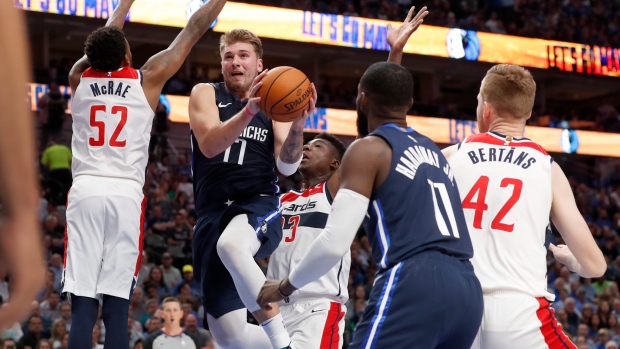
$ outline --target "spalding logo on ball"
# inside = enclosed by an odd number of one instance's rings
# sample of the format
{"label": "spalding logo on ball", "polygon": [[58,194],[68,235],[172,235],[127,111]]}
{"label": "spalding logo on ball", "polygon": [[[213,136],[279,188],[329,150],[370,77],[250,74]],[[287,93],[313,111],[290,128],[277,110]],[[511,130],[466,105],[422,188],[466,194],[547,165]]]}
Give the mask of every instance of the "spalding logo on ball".
{"label": "spalding logo on ball", "polygon": [[303,112],[308,109],[312,93],[311,83],[304,73],[295,68],[287,66],[283,66],[270,69],[262,80],[262,85],[258,91],[256,96],[261,97],[260,106],[262,112],[268,117],[275,121],[288,122],[293,121],[303,116]]}

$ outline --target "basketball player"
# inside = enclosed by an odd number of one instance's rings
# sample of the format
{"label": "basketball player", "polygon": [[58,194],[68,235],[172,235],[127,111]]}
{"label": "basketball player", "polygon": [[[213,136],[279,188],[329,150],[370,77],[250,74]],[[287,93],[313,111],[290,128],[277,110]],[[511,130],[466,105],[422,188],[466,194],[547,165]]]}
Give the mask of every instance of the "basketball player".
{"label": "basketball player", "polygon": [[[281,279],[286,277],[296,266],[325,226],[333,198],[336,194],[340,185],[340,164],[346,148],[342,142],[330,134],[322,133],[305,145],[299,171],[303,179],[303,192],[292,191],[281,197],[283,233],[284,237],[270,258],[267,274],[267,279]],[[344,329],[344,317],[346,310],[345,304],[348,298],[347,286],[351,261],[350,253],[348,251],[326,274],[293,293],[290,297],[291,303],[278,302],[288,332],[293,343],[300,348],[341,348]]]}
{"label": "basketball player", "polygon": [[[260,98],[255,95],[267,70],[263,70],[261,39],[248,30],[236,29],[221,35],[220,48],[223,83],[195,85],[190,97],[189,113],[193,151],[194,197],[198,215],[193,242],[193,256],[195,276],[202,289],[206,321],[216,342],[224,348],[280,348],[289,346],[290,340],[276,305],[268,310],[261,309],[256,302],[256,298],[266,277],[254,260],[268,257],[278,245],[282,236],[276,169],[285,176],[293,174],[302,160],[303,128],[308,115],[313,112],[317,93],[312,85],[313,95],[303,117],[291,123],[273,122],[260,111]],[[246,307],[263,326],[267,336],[257,327],[247,324]]]}
{"label": "basketball player", "polygon": [[[331,203],[340,185],[340,163],[346,149],[343,143],[330,134],[320,134],[305,146],[299,171],[303,178],[304,192],[292,191],[282,197],[284,238],[270,259],[267,275],[267,279],[281,279],[286,278],[324,228],[331,208]],[[293,293],[290,298],[291,303],[278,302],[288,331],[294,344],[303,348],[339,348],[343,346],[344,318],[347,310],[344,305],[348,298],[348,292],[342,290],[347,286],[351,256],[347,254],[324,275]],[[412,7],[406,19],[401,26],[394,28],[389,23],[387,39],[391,49],[389,60],[400,60],[407,40],[423,21],[428,12],[425,7],[413,18],[415,7]]]}
{"label": "basketball player", "polygon": [[469,136],[459,144],[443,149],[455,174],[475,253],[472,262],[483,289],[485,309],[480,333],[473,348],[575,348],[556,321],[550,304],[555,296],[547,291],[545,235],[550,216],[568,246],[549,246],[556,258],[571,270],[586,278],[602,276],[606,269],[606,263],[575,203],[571,188],[564,173],[541,146],[523,137],[526,121],[530,116],[534,104],[536,84],[531,74],[519,66],[502,64],[492,67],[483,79],[478,96],[477,119],[480,134]]}
{"label": "basketball player", "polygon": [[17,321],[21,321],[28,310],[33,299],[43,285],[44,278],[44,264],[37,215],[39,195],[35,169],[32,162],[35,158],[32,116],[28,110],[22,88],[29,80],[29,57],[27,51],[26,29],[23,22],[22,13],[16,9],[12,1],[1,1],[0,6],[0,45],[6,49],[0,50],[0,105],[3,109],[0,113],[0,177],[0,193],[2,208],[2,219],[0,231],[0,265],[5,266],[10,271],[12,288],[10,302],[0,310],[0,332]]}
{"label": "basketball player", "polygon": [[98,296],[103,295],[102,317],[106,328],[105,348],[128,348],[127,320],[130,295],[140,268],[145,201],[142,191],[145,179],[150,133],[155,109],[165,82],[177,72],[193,46],[207,30],[224,5],[226,0],[212,0],[193,15],[169,48],[150,58],[140,70],[132,68],[130,48],[121,29],[133,0],[121,0],[105,27],[96,30],[90,34],[85,43],[85,56],[73,66],[69,78],[74,94],[72,108],[73,121],[72,162],[73,184],[68,200],[66,236],[65,268],[63,272],[63,292],[69,294],[72,302],[72,329],[69,340],[69,349],[90,348],[91,335],[98,311]]}
{"label": "basketball player", "polygon": [[[286,303],[293,292],[323,275],[348,251],[359,226],[367,215],[364,226],[372,246],[373,255],[380,268],[363,319],[357,327],[350,348],[468,348],[475,338],[482,315],[482,291],[469,261],[473,252],[456,185],[449,166],[438,148],[430,139],[406,126],[406,113],[412,105],[413,79],[406,69],[394,63],[382,62],[371,65],[362,77],[358,87],[357,105],[359,122],[366,124],[371,133],[350,146],[343,159],[341,184],[325,228],[287,278],[281,281],[267,281],[257,299],[261,307],[283,299]],[[429,326],[428,321],[438,321],[437,326]]]}

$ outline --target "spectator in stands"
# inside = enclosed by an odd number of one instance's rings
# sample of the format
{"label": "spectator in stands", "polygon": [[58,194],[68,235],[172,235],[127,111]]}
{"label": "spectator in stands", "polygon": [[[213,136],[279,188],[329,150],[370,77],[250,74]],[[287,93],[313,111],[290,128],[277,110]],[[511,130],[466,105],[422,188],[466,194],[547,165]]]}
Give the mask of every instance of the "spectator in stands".
{"label": "spectator in stands", "polygon": [[[181,273],[178,268],[177,268],[172,265],[174,260],[170,252],[165,252],[162,257],[162,263],[161,270],[163,274],[163,281],[165,282],[167,290],[167,294],[170,295],[172,294],[171,289],[182,279]],[[175,241],[176,237],[174,239],[167,239],[170,241]],[[175,228],[175,234],[179,232]],[[187,238],[189,238],[189,232],[187,232]],[[177,237],[180,237],[180,233]]]}
{"label": "spectator in stands", "polygon": [[149,253],[145,250],[142,251],[142,256],[141,265],[139,271],[137,283],[138,286],[142,286],[150,273],[151,268],[155,265],[154,264],[150,262],[150,260]]}
{"label": "spectator in stands", "polygon": [[601,328],[598,332],[597,341],[597,349],[605,349],[606,345],[606,343],[610,341],[609,329],[605,328]]}
{"label": "spectator in stands", "polygon": [[60,290],[61,283],[62,279],[63,265],[63,257],[59,254],[53,254],[51,257],[50,261],[50,265],[49,269],[54,273],[54,290]]}
{"label": "spectator in stands", "polygon": [[60,312],[61,318],[64,322],[66,327],[67,332],[69,332],[71,328],[71,305],[67,302],[63,302],[60,307]]}
{"label": "spectator in stands", "polygon": [[146,309],[145,304],[143,298],[143,291],[140,286],[136,286],[133,291],[132,296],[130,300],[130,306],[132,309],[132,318],[138,322],[145,313],[146,313]]}
{"label": "spectator in stands", "polygon": [[180,286],[185,283],[189,283],[190,288],[192,297],[196,299],[200,299],[200,292],[197,284],[194,279],[193,270],[193,266],[189,264],[185,264],[182,269],[182,280],[179,281],[175,287],[174,292],[174,296],[178,295]]}
{"label": "spectator in stands", "polygon": [[604,349],[619,349],[618,343],[612,340],[610,340],[605,344]]}
{"label": "spectator in stands", "polygon": [[17,344],[15,340],[11,338],[5,338],[3,341],[3,345],[2,349],[18,349],[17,346]]}
{"label": "spectator in stands", "polygon": [[[155,266],[151,268],[148,278],[145,280],[145,292],[146,290],[149,297],[153,296],[148,292],[148,288],[146,284],[150,284],[154,285],[157,289],[157,293],[158,297],[163,299],[167,295],[171,295],[172,293],[171,288],[164,278],[164,274],[162,270],[159,266]],[[163,256],[162,261],[166,260]],[[180,271],[179,273],[179,280],[180,278]],[[168,252],[168,258],[170,256]]]}
{"label": "spectator in stands", "polygon": [[55,349],[68,349],[68,344],[69,332],[67,331],[63,336],[61,341],[60,346],[56,347],[53,348]]}
{"label": "spectator in stands", "polygon": [[140,331],[135,329],[134,326],[134,321],[130,316],[128,319],[128,329],[129,343],[129,347],[132,348],[138,340],[142,340],[143,339],[143,335],[141,329]]}
{"label": "spectator in stands", "polygon": [[49,214],[45,216],[44,222],[43,231],[44,236],[49,236],[51,239],[51,244],[50,249],[57,253],[63,252],[64,244],[64,228],[58,223],[60,223],[56,215]]}
{"label": "spectator in stands", "polygon": [[196,316],[192,314],[188,314],[185,318],[185,326],[184,328],[186,333],[196,339],[196,344],[198,349],[205,347],[207,344],[212,342],[211,338],[207,330],[198,327],[198,322]]}
{"label": "spectator in stands", "polygon": [[37,107],[39,108],[39,122],[43,125],[42,140],[41,146],[45,146],[50,138],[58,138],[61,134],[62,129],[65,119],[66,111],[68,103],[68,99],[66,95],[61,94],[58,84],[51,82],[48,87],[49,91],[42,96],[37,103]]}
{"label": "spectator in stands", "polygon": [[158,304],[156,300],[151,299],[146,302],[146,311],[139,320],[143,327],[146,328],[147,321],[151,319],[156,312],[158,307]]}
{"label": "spectator in stands", "polygon": [[53,321],[61,317],[60,312],[60,294],[55,288],[50,294],[49,298],[45,301],[41,302],[40,307],[41,316],[49,319]]}
{"label": "spectator in stands", "polygon": [[569,296],[564,302],[565,304],[564,309],[567,314],[567,321],[569,326],[565,330],[572,335],[574,335],[580,322],[580,315],[576,309],[575,304],[575,300]]}
{"label": "spectator in stands", "polygon": [[52,345],[48,339],[40,339],[37,344],[35,348],[36,349],[53,349]]}
{"label": "spectator in stands", "polygon": [[588,325],[584,323],[580,323],[577,330],[577,334],[576,334],[578,338],[580,337],[584,338],[584,342],[591,348],[596,348],[596,344],[589,336],[590,334]]}
{"label": "spectator in stands", "polygon": [[17,344],[18,348],[23,349],[35,349],[43,331],[43,323],[42,318],[38,315],[31,315],[28,320],[28,330],[20,340]]}
{"label": "spectator in stands", "polygon": [[63,319],[61,318],[57,318],[59,319],[54,320],[52,325],[51,336],[50,340],[52,343],[52,347],[55,348],[60,347],[64,336],[64,335],[69,332],[66,330],[66,325]]}
{"label": "spectator in stands", "polygon": [[94,324],[92,335],[92,348],[95,349],[103,349],[104,347],[100,340],[101,336],[101,326],[99,322],[99,321]]}
{"label": "spectator in stands", "polygon": [[67,146],[60,144],[59,145],[53,137],[41,157],[41,163],[48,172],[48,176],[62,185],[63,189],[61,193],[61,203],[56,203],[58,204],[65,203],[67,199],[67,193],[71,186],[72,182],[71,167],[72,155],[71,151]]}
{"label": "spectator in stands", "polygon": [[[168,252],[163,254],[162,261],[162,268],[164,272],[164,278],[168,284],[172,286],[176,285],[181,278],[181,275],[177,268],[171,266],[173,258],[183,261],[187,259],[191,262],[191,255],[188,254],[191,246],[191,229],[187,224],[187,220],[181,212],[175,214],[173,226],[168,229],[166,233],[167,237]],[[165,263],[171,263],[168,265]]]}

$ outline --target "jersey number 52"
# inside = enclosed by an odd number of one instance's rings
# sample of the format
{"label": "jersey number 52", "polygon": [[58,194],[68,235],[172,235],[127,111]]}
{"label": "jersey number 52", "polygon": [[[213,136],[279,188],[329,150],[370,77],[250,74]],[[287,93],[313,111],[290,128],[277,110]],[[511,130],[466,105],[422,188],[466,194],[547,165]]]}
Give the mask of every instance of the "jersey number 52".
{"label": "jersey number 52", "polygon": [[[104,105],[93,105],[90,109],[90,126],[98,129],[98,133],[97,137],[89,137],[89,145],[95,147],[103,146],[105,143],[105,129],[106,125],[104,121],[97,120],[97,116],[98,112],[106,113],[108,108]],[[118,138],[127,121],[128,108],[124,106],[113,106],[110,111],[110,115],[120,114],[120,121],[116,127],[109,141],[109,145],[112,147],[126,147],[126,140],[119,141]]]}

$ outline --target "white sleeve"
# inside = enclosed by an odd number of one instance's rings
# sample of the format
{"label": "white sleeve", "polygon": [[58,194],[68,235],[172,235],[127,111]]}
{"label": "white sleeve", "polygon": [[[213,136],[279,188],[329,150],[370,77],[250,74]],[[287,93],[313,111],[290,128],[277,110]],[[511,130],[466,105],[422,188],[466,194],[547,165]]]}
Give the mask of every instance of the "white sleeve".
{"label": "white sleeve", "polygon": [[295,288],[300,288],[317,279],[329,271],[346,253],[350,248],[352,242],[364,218],[368,208],[369,199],[362,195],[354,191],[346,189],[340,189],[335,198],[325,228],[314,242],[295,269],[289,274],[289,281]]}

